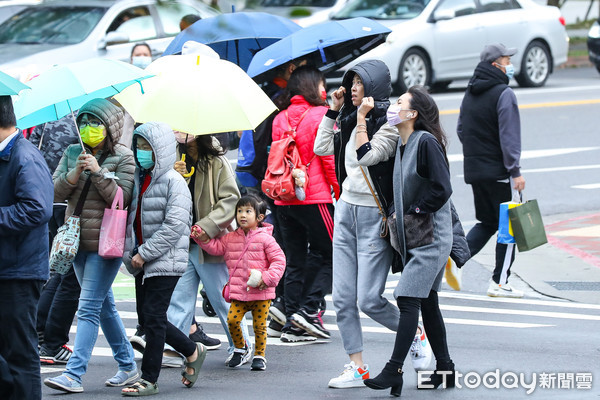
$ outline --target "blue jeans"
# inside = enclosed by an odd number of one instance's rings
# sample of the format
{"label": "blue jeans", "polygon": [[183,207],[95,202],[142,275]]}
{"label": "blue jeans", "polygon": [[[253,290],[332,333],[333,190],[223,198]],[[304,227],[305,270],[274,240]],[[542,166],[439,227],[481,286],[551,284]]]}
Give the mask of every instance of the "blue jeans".
{"label": "blue jeans", "polygon": [[107,260],[101,257],[95,252],[83,251],[79,250],[73,265],[78,280],[81,286],[81,291],[77,316],[77,333],[75,338],[73,354],[67,364],[65,374],[79,382],[85,373],[98,335],[99,324],[113,352],[113,357],[117,361],[119,371],[130,371],[137,368],[134,358],[133,349],[127,337],[123,323],[117,311],[111,287],[121,264],[121,258]]}
{"label": "blue jeans", "polygon": [[[179,280],[172,295],[170,305],[167,313],[169,322],[188,335],[195,309],[200,280],[203,282],[206,294],[226,333],[229,344],[229,352],[231,353],[235,347],[228,328],[227,319],[230,304],[224,301],[221,290],[230,277],[225,263],[208,263],[200,264],[199,260],[201,248],[195,243],[190,245],[188,267],[183,275]],[[244,339],[250,344],[247,325],[245,318],[241,323]]]}

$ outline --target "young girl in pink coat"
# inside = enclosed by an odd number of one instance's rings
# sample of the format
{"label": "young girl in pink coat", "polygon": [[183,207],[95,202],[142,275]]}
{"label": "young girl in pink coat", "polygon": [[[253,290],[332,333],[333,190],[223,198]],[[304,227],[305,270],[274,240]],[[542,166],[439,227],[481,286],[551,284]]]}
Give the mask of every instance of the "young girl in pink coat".
{"label": "young girl in pink coat", "polygon": [[273,226],[264,222],[266,210],[266,203],[251,195],[241,197],[236,206],[236,219],[239,229],[222,236],[202,243],[199,238],[203,230],[195,224],[192,228],[192,238],[208,253],[216,256],[223,255],[229,272],[229,285],[231,305],[228,315],[228,326],[236,348],[228,367],[238,367],[242,365],[242,357],[245,351],[245,343],[239,323],[247,311],[252,311],[255,340],[255,352],[251,367],[252,371],[262,371],[266,369],[266,360],[265,355],[267,335],[266,330],[268,313],[271,302],[275,297],[275,288],[284,274],[286,262],[284,253],[272,236]]}

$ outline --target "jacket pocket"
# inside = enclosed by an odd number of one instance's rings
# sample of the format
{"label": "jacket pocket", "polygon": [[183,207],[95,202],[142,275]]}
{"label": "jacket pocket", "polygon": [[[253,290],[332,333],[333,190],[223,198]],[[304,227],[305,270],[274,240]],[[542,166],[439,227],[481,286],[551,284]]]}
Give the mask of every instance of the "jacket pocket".
{"label": "jacket pocket", "polygon": [[424,213],[422,214],[408,214],[404,215],[404,229],[407,249],[411,249],[427,245],[433,243],[434,238],[432,213]]}

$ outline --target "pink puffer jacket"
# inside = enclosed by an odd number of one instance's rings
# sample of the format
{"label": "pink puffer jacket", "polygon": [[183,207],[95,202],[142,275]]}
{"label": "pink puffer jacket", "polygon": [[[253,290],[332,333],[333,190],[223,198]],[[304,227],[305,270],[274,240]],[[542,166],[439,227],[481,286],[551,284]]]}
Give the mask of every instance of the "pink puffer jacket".
{"label": "pink puffer jacket", "polygon": [[[281,112],[274,119],[272,130],[272,141],[280,140],[289,129],[288,120],[290,125],[296,128],[296,143],[303,163],[310,163],[307,170],[308,182],[305,193],[306,197],[304,201],[297,200],[285,201],[275,201],[275,205],[299,205],[329,203],[333,203],[332,196],[332,189],[337,200],[340,191],[335,172],[334,155],[316,156],[313,149],[318,127],[327,111],[327,107],[321,106],[312,106],[300,95],[291,97],[291,104],[288,109]],[[307,109],[310,110],[301,118]]]}
{"label": "pink puffer jacket", "polygon": [[[230,298],[241,301],[269,300],[275,298],[275,288],[284,274],[286,263],[285,254],[272,236],[273,226],[267,223],[263,223],[264,226],[250,231],[246,236],[241,227],[219,238],[212,239],[207,243],[200,243],[201,247],[210,254],[217,256],[223,255],[230,274]],[[268,287],[263,290],[246,286],[252,268],[262,271],[262,280]]]}

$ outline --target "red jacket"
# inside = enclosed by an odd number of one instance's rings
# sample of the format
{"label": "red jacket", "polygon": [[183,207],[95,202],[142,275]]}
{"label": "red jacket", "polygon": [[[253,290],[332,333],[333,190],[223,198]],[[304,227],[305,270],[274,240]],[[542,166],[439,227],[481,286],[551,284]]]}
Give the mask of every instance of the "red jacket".
{"label": "red jacket", "polygon": [[[313,148],[318,127],[328,108],[324,106],[312,106],[300,94],[291,98],[291,104],[286,110],[279,113],[275,118],[273,122],[272,137],[273,141],[280,140],[285,132],[289,130],[286,112],[289,119],[289,124],[293,127],[297,126],[296,133],[296,142],[303,164],[310,163],[307,173],[308,177],[308,184],[305,189],[306,197],[304,201],[297,200],[287,201],[275,201],[275,205],[304,205],[309,204],[332,203],[331,188],[333,188],[336,199],[339,198],[339,185],[336,178],[335,171],[334,156],[315,156]],[[298,122],[304,113],[310,108],[298,126]]]}

